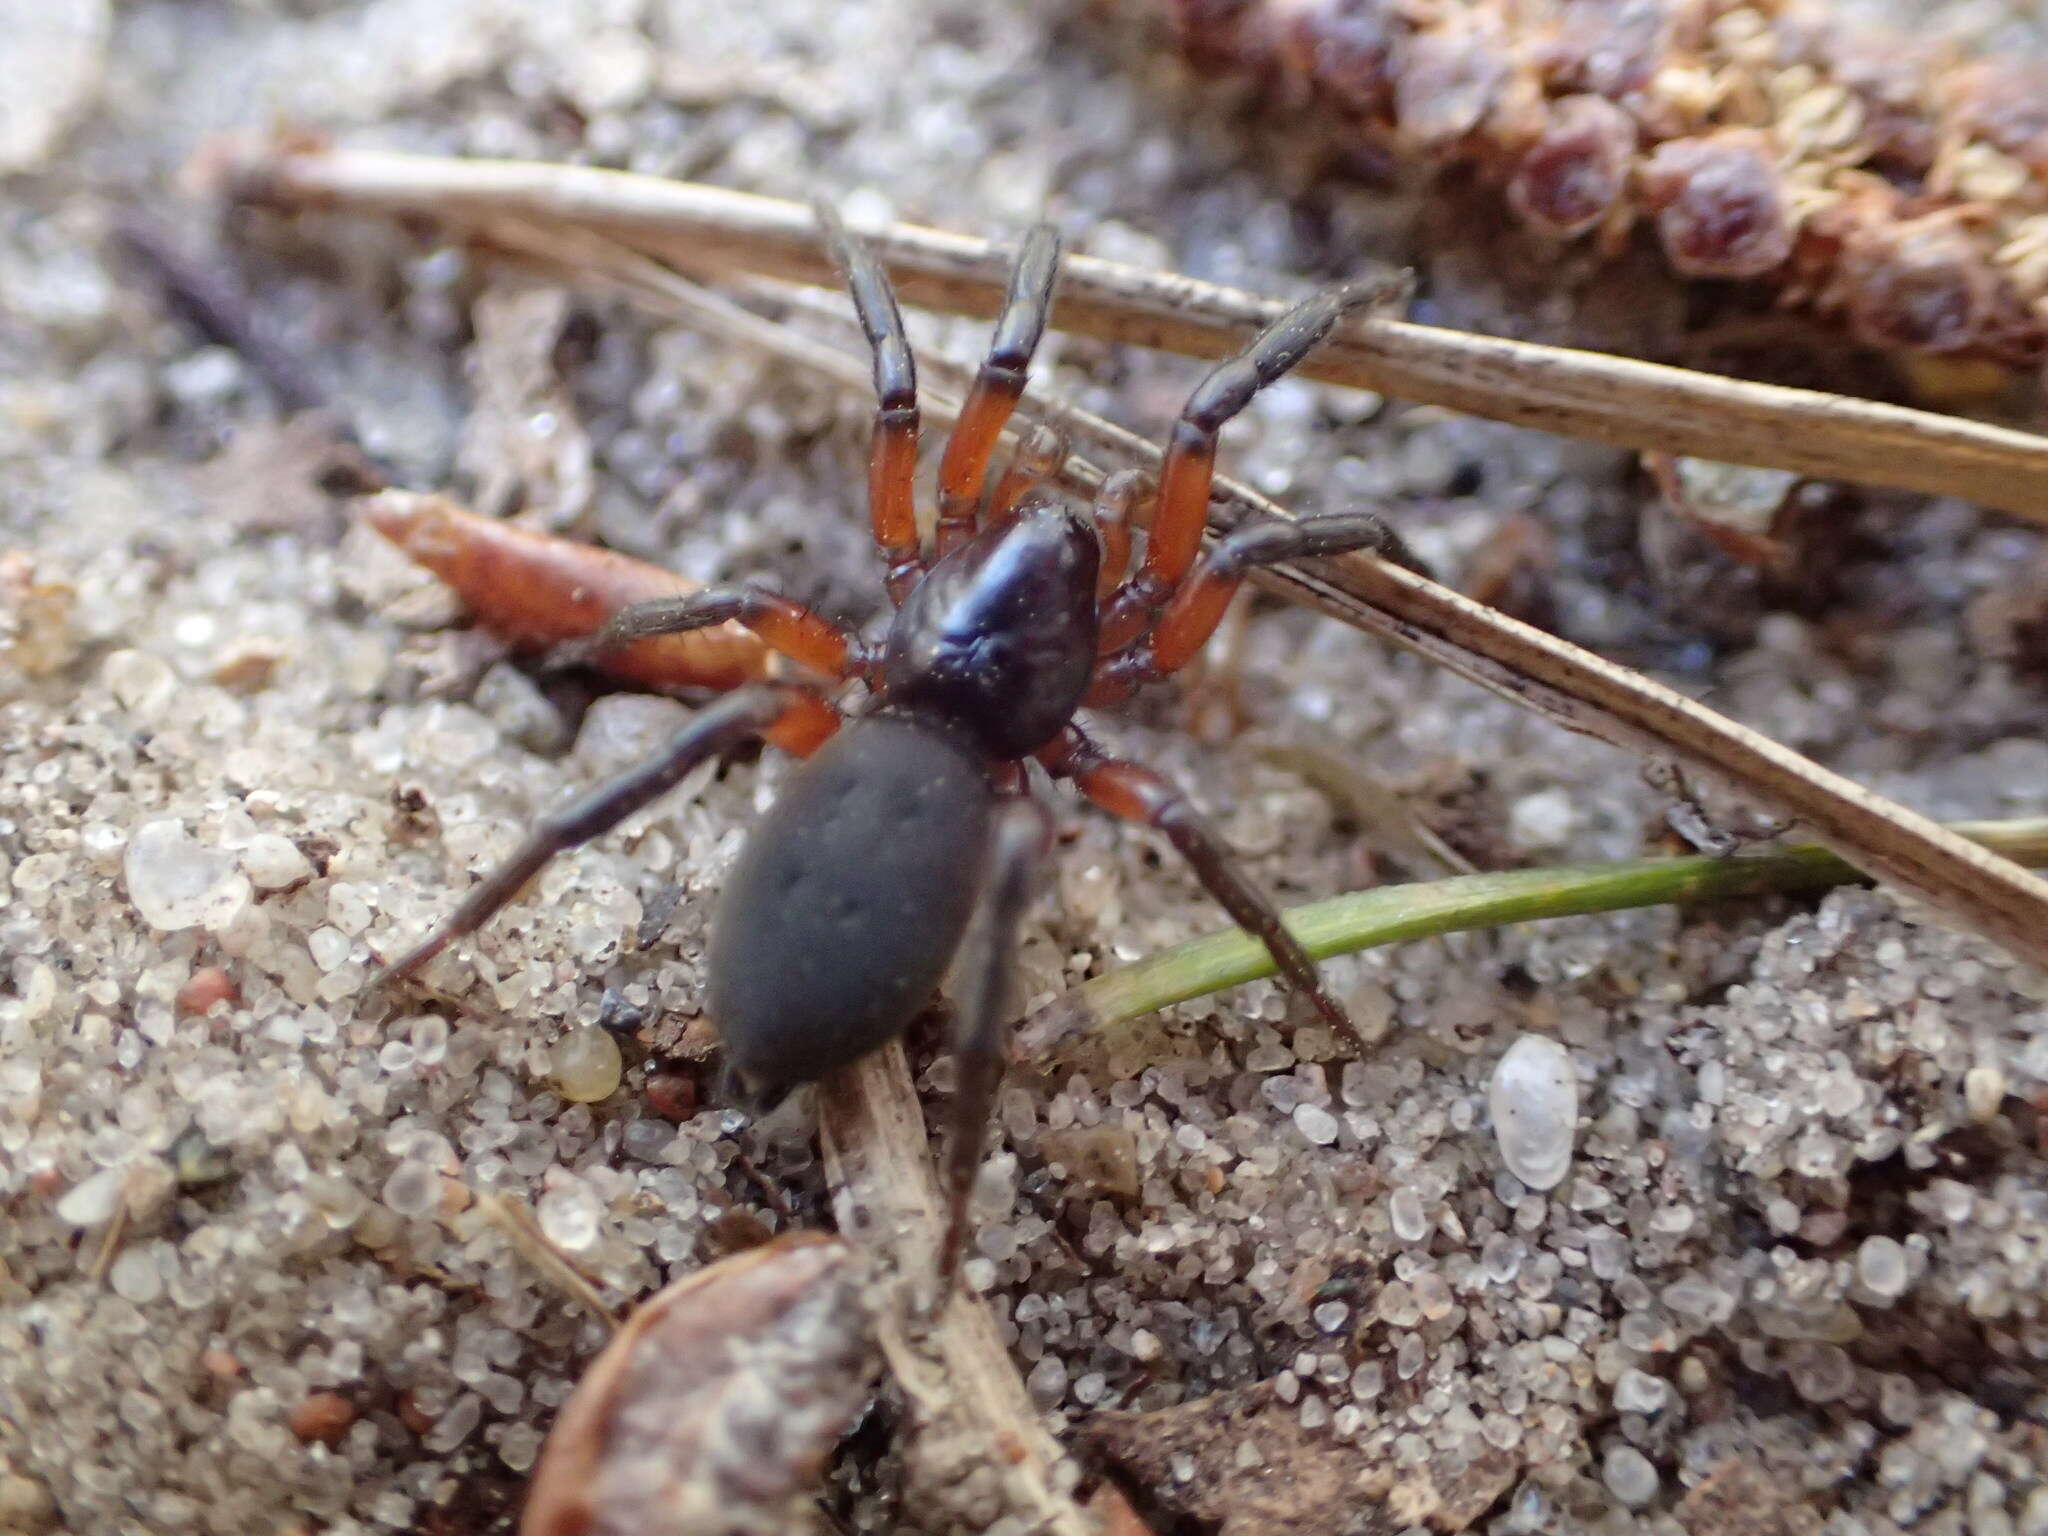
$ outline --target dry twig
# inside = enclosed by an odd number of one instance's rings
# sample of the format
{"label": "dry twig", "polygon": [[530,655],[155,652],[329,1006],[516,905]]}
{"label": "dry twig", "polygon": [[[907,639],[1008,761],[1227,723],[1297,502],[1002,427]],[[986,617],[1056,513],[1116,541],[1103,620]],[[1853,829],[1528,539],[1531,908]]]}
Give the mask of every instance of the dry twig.
{"label": "dry twig", "polygon": [[914,1475],[943,1524],[985,1529],[1004,1513],[1022,1517],[1032,1529],[1068,1536],[1095,1536],[1095,1523],[1070,1496],[1077,1472],[1041,1424],[985,1304],[955,1286],[935,1316],[927,1316],[924,1291],[933,1284],[945,1218],[922,1113],[900,1043],[894,1042],[824,1083],[819,1100],[824,1150],[841,1233],[870,1251],[893,1276],[895,1303],[879,1308],[878,1337],[913,1421],[914,1435],[908,1450]]}
{"label": "dry twig", "polygon": [[[1667,366],[1372,317],[1350,322],[1301,367],[1301,376],[1373,390],[1565,435],[1969,499],[2048,523],[2048,439],[1964,420],[1811,391],[1744,382]],[[223,152],[217,173],[233,197],[289,208],[332,207],[426,219],[467,231],[504,218],[595,233],[694,273],[748,272],[823,286],[837,285],[807,208],[794,202],[626,173],[536,163],[447,159],[376,152],[275,147]],[[1276,301],[1190,278],[1078,255],[1068,258],[1053,324],[1080,333],[1202,357],[1225,355],[1285,307]],[[870,237],[907,302],[956,313],[990,315],[1001,295],[1008,254],[992,242],[899,223]]]}

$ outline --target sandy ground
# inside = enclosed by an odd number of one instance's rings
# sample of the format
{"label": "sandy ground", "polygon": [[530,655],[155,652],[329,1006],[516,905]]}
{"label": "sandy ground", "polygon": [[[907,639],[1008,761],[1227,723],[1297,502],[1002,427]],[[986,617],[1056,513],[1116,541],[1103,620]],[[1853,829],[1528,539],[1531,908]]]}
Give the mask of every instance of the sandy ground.
{"label": "sandy ground", "polygon": [[[778,760],[697,776],[668,802],[555,865],[526,900],[401,1006],[358,1000],[372,954],[420,931],[551,802],[643,752],[687,706],[537,683],[316,484],[317,460],[243,365],[171,320],[111,238],[138,211],[204,235],[172,180],[205,133],[288,118],[356,143],[616,164],[1006,236],[1046,211],[1078,248],[1291,294],[1389,262],[1417,265],[1427,319],[1666,356],[1685,351],[1690,311],[1646,264],[1611,274],[1523,247],[1478,198],[1315,180],[1299,127],[1255,115],[1088,7],[809,0],[396,0],[0,7],[23,60],[0,116],[0,616],[0,1504],[0,1530],[269,1532],[504,1529],[545,1429],[600,1335],[481,1218],[478,1193],[521,1200],[617,1301],[690,1269],[776,1186],[809,1223],[825,1199],[801,1104],[759,1127],[711,1102],[712,1070],[653,1057],[700,1014],[705,914],[744,829],[787,771]],[[1417,945],[1329,967],[1379,1052],[1353,1063],[1265,984],[1185,1007],[1011,1081],[972,1264],[1051,1428],[1118,1461],[1149,1510],[1234,1528],[2048,1532],[2047,1204],[2036,1107],[2048,1082],[2048,977],[1860,890],[1809,903],[1588,919]],[[1801,590],[1773,593],[1671,533],[1627,456],[1307,385],[1279,385],[1226,438],[1232,465],[1300,510],[1379,504],[1451,579],[1469,579],[1517,517],[1544,534],[1523,589],[1551,623],[1924,810],[1960,818],[2048,812],[2048,692],[1983,621],[2023,589],[2040,537],[1956,503],[1819,491]],[[757,576],[855,621],[881,603],[859,501],[866,405],[751,353],[474,267],[459,252],[340,222],[250,229],[236,259],[261,312],[404,478],[710,577]],[[1189,783],[1264,883],[1289,902],[1433,869],[1401,853],[1414,816],[1484,865],[1633,855],[1669,806],[1634,763],[1306,614],[1259,606],[1241,640],[1242,687],[1165,689],[1103,725],[1108,740]],[[1221,923],[1156,840],[1073,807],[1023,954],[1031,998]],[[1526,1032],[1567,1045],[1582,1112],[1569,1174],[1537,1192],[1503,1166],[1486,1098],[1495,1063]],[[1078,401],[1148,431],[1164,426],[1197,372],[1186,362],[1053,337],[1040,370]],[[846,1528],[908,1525],[882,1406],[827,1501]],[[625,1047],[624,1086],[588,1105],[559,1091],[600,1030]],[[1328,786],[1365,775],[1401,791],[1402,816],[1363,816]],[[1465,1490],[1435,1509],[1346,1491],[1386,1477]],[[977,327],[913,315],[919,346],[973,358]],[[1227,1408],[1263,1424],[1256,1466],[1207,1431]],[[1860,385],[1883,371],[1821,350],[1800,365]],[[922,1085],[942,1099],[949,1069],[922,1043]]]}

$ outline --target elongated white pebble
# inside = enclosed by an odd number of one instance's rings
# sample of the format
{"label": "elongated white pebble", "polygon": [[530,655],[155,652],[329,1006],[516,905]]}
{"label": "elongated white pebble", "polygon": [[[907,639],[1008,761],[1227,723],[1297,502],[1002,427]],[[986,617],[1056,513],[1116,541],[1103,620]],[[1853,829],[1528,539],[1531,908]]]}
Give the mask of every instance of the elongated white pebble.
{"label": "elongated white pebble", "polygon": [[1578,1084],[1570,1054],[1562,1044],[1547,1036],[1525,1035],[1515,1041],[1496,1065],[1489,1089],[1489,1104],[1496,1137],[1506,1167],[1531,1190],[1549,1190],[1562,1181],[1571,1163],[1578,1113]]}

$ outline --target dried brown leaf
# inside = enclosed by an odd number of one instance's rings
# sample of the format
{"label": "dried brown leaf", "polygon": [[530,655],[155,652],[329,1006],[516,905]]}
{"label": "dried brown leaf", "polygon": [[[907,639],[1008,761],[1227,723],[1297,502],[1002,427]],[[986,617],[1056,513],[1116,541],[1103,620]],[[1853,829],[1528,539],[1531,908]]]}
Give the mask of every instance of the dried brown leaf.
{"label": "dried brown leaf", "polygon": [[638,1308],[588,1370],[560,1414],[537,1467],[520,1528],[522,1536],[775,1536],[808,1528],[822,1468],[868,1398],[875,1362],[853,1254],[845,1244],[820,1234],[797,1233],[733,1256],[672,1284]]}

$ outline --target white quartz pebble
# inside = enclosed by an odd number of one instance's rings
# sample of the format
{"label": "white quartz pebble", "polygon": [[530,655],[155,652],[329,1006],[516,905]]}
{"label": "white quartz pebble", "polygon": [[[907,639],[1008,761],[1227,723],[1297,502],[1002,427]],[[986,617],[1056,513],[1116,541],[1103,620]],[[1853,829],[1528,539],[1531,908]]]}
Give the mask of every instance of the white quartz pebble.
{"label": "white quartz pebble", "polygon": [[1516,1040],[1496,1066],[1488,1093],[1495,1134],[1507,1169],[1532,1190],[1547,1190],[1561,1183],[1570,1165],[1579,1107],[1577,1078],[1567,1048],[1550,1037],[1526,1035]]}

